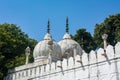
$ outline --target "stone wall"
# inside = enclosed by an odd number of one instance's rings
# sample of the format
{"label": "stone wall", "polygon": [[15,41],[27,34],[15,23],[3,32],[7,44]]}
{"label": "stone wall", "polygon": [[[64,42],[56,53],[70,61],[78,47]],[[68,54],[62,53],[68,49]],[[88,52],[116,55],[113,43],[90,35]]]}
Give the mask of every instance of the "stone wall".
{"label": "stone wall", "polygon": [[8,71],[8,75],[5,78],[5,80],[120,80],[120,42],[118,42],[114,47],[110,45],[107,46],[106,51],[102,48],[100,48],[96,51],[94,51],[92,50],[89,54],[89,55],[86,53],[84,51],[82,56],[76,55],[76,57],[75,58],[71,57],[67,59],[63,59],[63,61],[51,62],[53,63],[45,65],[44,63],[48,63],[48,61],[45,61],[43,63],[37,63],[33,63],[29,64],[14,68],[14,69]]}

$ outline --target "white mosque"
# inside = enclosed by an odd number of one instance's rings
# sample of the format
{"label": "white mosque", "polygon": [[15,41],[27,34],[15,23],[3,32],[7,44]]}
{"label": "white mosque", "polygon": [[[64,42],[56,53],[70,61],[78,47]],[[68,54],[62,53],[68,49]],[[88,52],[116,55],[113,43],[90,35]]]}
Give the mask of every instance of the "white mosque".
{"label": "white mosque", "polygon": [[58,43],[54,41],[51,34],[50,33],[50,23],[48,20],[48,26],[47,32],[45,36],[35,47],[33,52],[34,62],[32,63],[27,63],[30,61],[28,60],[30,53],[30,49],[28,46],[26,49],[26,61],[25,65],[19,66],[9,70],[7,76],[3,79],[6,80],[120,80],[120,42],[118,42],[115,46],[109,45],[108,46],[106,41],[107,37],[107,33],[102,36],[104,43],[104,48],[99,48],[97,51],[91,50],[89,54],[84,51],[76,41],[72,40],[70,34],[69,35],[68,22],[68,18],[66,18],[66,32],[63,37],[61,41],[58,42]]}

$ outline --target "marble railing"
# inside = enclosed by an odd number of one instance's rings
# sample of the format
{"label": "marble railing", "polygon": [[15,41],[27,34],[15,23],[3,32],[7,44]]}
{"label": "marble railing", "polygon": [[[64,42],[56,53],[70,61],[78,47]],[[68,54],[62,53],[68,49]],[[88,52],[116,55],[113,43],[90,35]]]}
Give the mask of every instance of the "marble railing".
{"label": "marble railing", "polygon": [[[110,62],[110,60],[117,58],[120,58],[120,42],[118,42],[115,46],[109,45],[107,47],[105,51],[103,48],[100,48],[96,51],[93,50],[88,54],[83,51],[83,55],[82,56],[78,55],[75,56],[75,58],[71,57],[67,59],[63,59],[63,61],[59,61],[59,60],[56,62],[52,62],[51,64],[47,64],[47,65],[45,64],[48,63],[48,60],[44,61],[41,63],[39,62],[35,63],[35,62],[30,64],[25,65],[17,67],[8,71],[8,75],[5,78],[5,80],[26,80],[32,78],[43,76],[46,76],[50,74],[54,74],[58,73],[62,71],[71,70],[69,69],[77,68],[85,66],[89,66],[88,65],[90,66],[94,64],[98,64],[102,62],[108,62],[108,64],[112,64]],[[44,63],[45,63],[44,65],[43,63]]]}

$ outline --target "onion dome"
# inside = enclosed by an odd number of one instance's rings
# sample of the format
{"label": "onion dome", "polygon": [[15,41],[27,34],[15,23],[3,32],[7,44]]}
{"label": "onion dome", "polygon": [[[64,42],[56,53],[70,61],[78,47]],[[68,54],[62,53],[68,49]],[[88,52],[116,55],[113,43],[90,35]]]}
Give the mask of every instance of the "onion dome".
{"label": "onion dome", "polygon": [[[50,32],[50,26],[49,28],[50,25],[48,20],[48,26],[47,33],[42,41],[39,42],[35,47],[33,52],[34,60],[35,62],[47,59],[49,58],[49,55],[51,55],[52,59],[52,61],[58,61],[56,60],[61,59],[61,49],[59,45],[53,40],[51,35]],[[50,47],[51,46],[53,47]]]}
{"label": "onion dome", "polygon": [[60,45],[62,53],[62,57],[64,58],[68,58],[69,57],[74,56],[74,45],[76,45],[76,54],[81,55],[82,55],[82,49],[79,44],[80,43],[78,43],[72,39],[71,38],[70,33],[69,35],[68,22],[68,16],[66,19],[66,33],[64,35],[62,40],[57,43]]}

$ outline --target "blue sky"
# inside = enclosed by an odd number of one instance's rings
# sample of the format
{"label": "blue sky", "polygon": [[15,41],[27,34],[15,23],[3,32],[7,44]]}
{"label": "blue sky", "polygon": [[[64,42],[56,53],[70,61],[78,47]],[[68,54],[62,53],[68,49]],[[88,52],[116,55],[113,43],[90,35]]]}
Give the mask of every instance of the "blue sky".
{"label": "blue sky", "polygon": [[86,28],[88,32],[90,32],[92,35],[94,32],[95,24],[98,23],[102,23],[106,17],[113,14],[120,13],[120,0],[0,0],[0,24],[6,23],[10,23],[17,24],[21,28],[23,32],[27,33],[29,36],[30,37],[35,39],[38,41],[40,41],[44,36],[46,34],[47,24],[48,19],[50,20],[51,32],[53,39],[55,39],[57,41],[61,40],[65,32],[66,16],[68,16],[69,20],[69,32],[73,35],[75,34],[77,29],[82,28]]}

